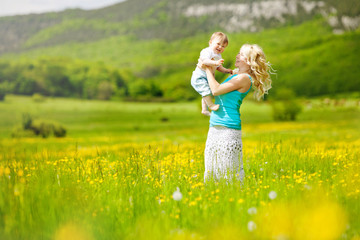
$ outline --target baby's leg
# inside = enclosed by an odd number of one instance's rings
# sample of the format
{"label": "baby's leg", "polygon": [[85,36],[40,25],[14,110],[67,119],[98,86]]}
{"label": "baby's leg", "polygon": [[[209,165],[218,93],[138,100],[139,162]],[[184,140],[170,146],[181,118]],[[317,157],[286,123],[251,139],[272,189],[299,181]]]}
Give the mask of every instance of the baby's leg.
{"label": "baby's leg", "polygon": [[204,99],[205,98],[202,98],[202,102],[201,107],[202,105],[202,111],[201,112],[203,115],[210,116],[210,112],[209,111],[206,103]]}
{"label": "baby's leg", "polygon": [[219,109],[219,105],[218,104],[214,104],[212,101],[212,99],[210,95],[208,95],[202,98],[203,100],[209,108],[209,109],[213,111],[217,111]]}

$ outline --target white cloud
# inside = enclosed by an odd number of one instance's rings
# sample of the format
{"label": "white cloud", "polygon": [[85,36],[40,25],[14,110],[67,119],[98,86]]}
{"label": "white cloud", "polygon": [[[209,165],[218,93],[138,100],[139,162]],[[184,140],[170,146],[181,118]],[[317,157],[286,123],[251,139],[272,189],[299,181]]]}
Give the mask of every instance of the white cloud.
{"label": "white cloud", "polygon": [[102,1],[96,0],[1,0],[0,16],[18,15],[22,14],[39,13],[55,11],[60,11],[64,10],[68,8],[77,8],[86,9],[86,10],[99,8],[107,6],[118,3],[125,0],[100,0]]}

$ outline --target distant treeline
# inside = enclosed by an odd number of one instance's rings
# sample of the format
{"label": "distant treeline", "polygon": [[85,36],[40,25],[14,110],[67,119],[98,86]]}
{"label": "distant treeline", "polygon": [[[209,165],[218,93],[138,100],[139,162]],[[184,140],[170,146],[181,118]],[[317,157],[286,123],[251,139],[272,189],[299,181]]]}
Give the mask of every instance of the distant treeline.
{"label": "distant treeline", "polygon": [[161,86],[153,80],[143,78],[136,76],[129,70],[119,69],[108,66],[103,63],[91,63],[79,60],[73,60],[65,58],[44,58],[31,62],[0,62],[0,95],[11,94],[32,95],[36,93],[44,96],[65,97],[71,97],[87,99],[93,99],[108,100],[112,98],[117,98],[135,101],[176,101],[180,96],[182,100],[189,100],[198,96],[192,91],[184,97],[183,88],[178,88],[179,93],[176,93],[176,86],[172,89],[166,89],[172,92],[173,97],[165,94]]}
{"label": "distant treeline", "polygon": [[[153,41],[111,41],[104,43],[99,43],[90,47],[81,45],[60,48],[59,53],[65,56],[41,56],[43,51],[33,52],[27,56],[0,60],[0,100],[7,93],[26,95],[40,94],[44,96],[69,97],[88,99],[119,99],[135,101],[187,101],[200,97],[191,86],[190,80],[202,43],[195,37],[184,40],[164,43]],[[251,35],[239,34],[231,35],[232,43],[223,55],[226,63],[225,67],[233,68],[234,54],[239,49],[236,43],[249,42],[260,42],[266,51],[269,60],[276,71],[276,75],[272,75],[273,85],[269,97],[275,96],[278,90],[284,88],[291,89],[297,96],[308,97],[354,92],[360,92],[359,78],[360,74],[360,35],[359,31],[351,32],[340,35],[329,34],[325,28],[318,27],[319,22],[308,22],[296,28],[285,28]],[[227,75],[217,73],[216,79],[220,81]],[[80,58],[83,52],[87,53],[88,59]],[[94,48],[98,49],[98,54],[89,51]],[[122,53],[120,49],[127,49],[126,55]]]}

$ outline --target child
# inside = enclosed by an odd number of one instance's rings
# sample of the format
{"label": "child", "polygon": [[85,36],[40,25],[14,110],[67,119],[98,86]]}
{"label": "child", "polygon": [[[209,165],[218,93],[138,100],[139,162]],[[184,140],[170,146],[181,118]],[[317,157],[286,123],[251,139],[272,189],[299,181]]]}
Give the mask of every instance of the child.
{"label": "child", "polygon": [[228,73],[232,74],[232,70],[224,68],[222,65],[224,61],[222,58],[221,54],[228,45],[228,38],[224,33],[220,32],[216,32],[212,34],[209,42],[209,46],[201,51],[197,66],[192,75],[191,80],[191,84],[196,91],[202,96],[202,115],[211,116],[208,108],[213,111],[218,110],[219,106],[218,104],[214,104],[212,101],[210,88],[208,84],[206,73],[203,67],[204,65],[216,67],[217,70],[224,73]]}

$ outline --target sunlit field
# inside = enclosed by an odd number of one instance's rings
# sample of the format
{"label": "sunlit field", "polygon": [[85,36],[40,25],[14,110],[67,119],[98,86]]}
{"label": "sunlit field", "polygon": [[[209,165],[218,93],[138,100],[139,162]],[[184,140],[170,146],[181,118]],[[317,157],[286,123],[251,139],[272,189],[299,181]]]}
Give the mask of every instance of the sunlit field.
{"label": "sunlit field", "polygon": [[[325,103],[320,99],[304,102],[304,109],[296,122],[273,122],[270,104],[246,101],[242,109],[243,129],[243,157],[246,176],[243,182],[212,181],[204,183],[204,149],[209,119],[200,115],[200,102],[184,103],[132,103],[91,101],[68,99],[47,99],[43,102],[34,102],[31,97],[7,96],[4,102],[0,102],[0,239],[53,239],[57,240],[144,239],[321,239],[360,239],[360,126],[360,107],[358,101],[348,100],[340,105]],[[66,126],[67,136],[63,138],[11,138],[12,128],[22,123],[22,113],[29,113],[35,118],[55,120]]]}

